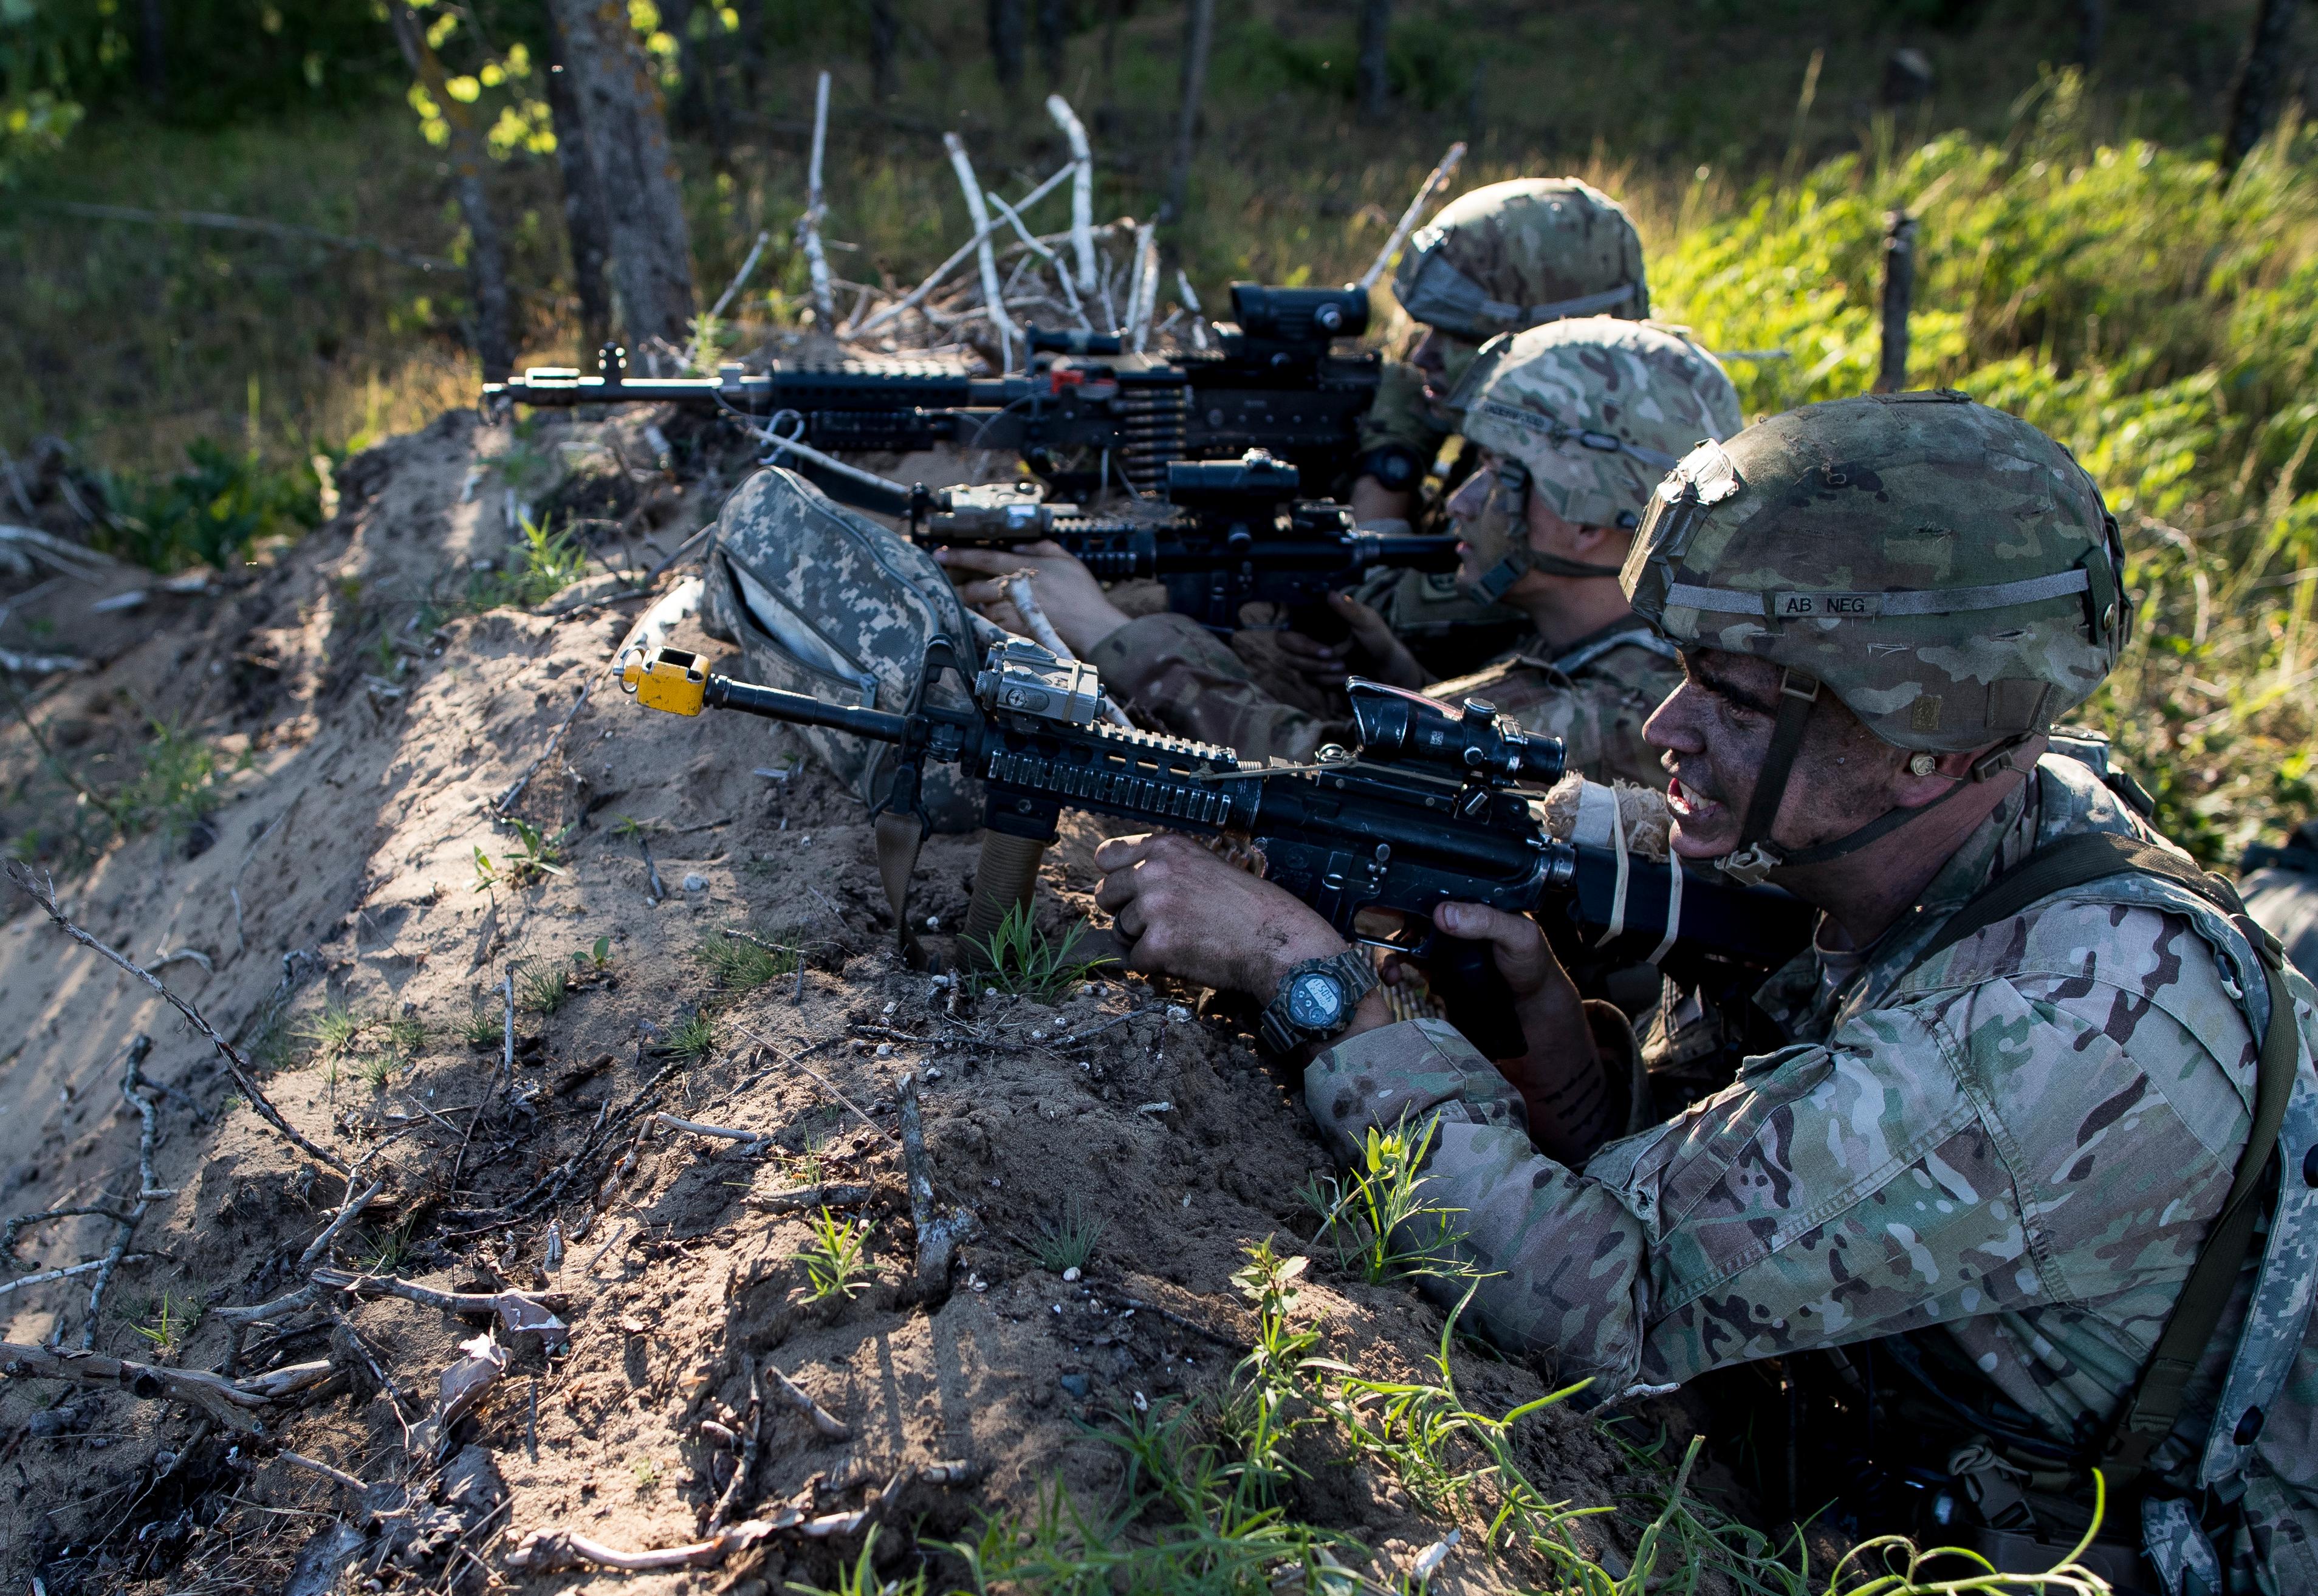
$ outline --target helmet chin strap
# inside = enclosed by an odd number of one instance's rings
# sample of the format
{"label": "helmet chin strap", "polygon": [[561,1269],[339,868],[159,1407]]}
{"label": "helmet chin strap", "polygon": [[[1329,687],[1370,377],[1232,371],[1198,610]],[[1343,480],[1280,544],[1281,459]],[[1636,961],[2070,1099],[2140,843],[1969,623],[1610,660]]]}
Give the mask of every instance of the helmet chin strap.
{"label": "helmet chin strap", "polygon": [[1530,488],[1525,480],[1520,493],[1518,513],[1503,503],[1510,495],[1503,486],[1492,490],[1487,506],[1471,525],[1459,527],[1466,539],[1487,557],[1491,542],[1502,544],[1505,552],[1473,583],[1473,592],[1488,602],[1496,603],[1526,573],[1532,570],[1567,578],[1617,578],[1621,573],[1621,565],[1587,562],[1533,548],[1529,542],[1526,507]]}
{"label": "helmet chin strap", "polygon": [[2012,753],[2030,740],[2031,733],[2012,738],[1973,762],[1967,777],[1923,804],[1892,809],[1837,838],[1792,851],[1778,847],[1769,838],[1799,754],[1812,709],[1819,700],[1822,684],[1808,674],[1790,668],[1783,675],[1779,710],[1769,745],[1745,816],[1738,847],[1714,862],[1725,874],[1745,885],[1758,884],[1772,869],[1813,865],[1846,856],[1878,841],[1973,785],[2014,767]]}

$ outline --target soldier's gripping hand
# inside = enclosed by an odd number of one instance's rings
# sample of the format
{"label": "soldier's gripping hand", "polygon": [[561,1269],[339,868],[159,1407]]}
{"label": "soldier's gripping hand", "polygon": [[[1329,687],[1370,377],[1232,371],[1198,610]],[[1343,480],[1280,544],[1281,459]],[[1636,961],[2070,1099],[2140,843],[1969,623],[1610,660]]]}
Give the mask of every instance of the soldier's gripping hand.
{"label": "soldier's gripping hand", "polygon": [[1050,540],[1013,547],[957,546],[937,549],[934,558],[948,570],[966,603],[1006,629],[1027,636],[1027,630],[1005,593],[1004,578],[1027,570],[1032,575],[1035,601],[1066,646],[1082,658],[1130,618],[1110,603],[1100,583],[1083,564]]}
{"label": "soldier's gripping hand", "polygon": [[1345,621],[1350,632],[1337,643],[1323,643],[1291,630],[1277,633],[1280,652],[1292,668],[1322,687],[1340,687],[1351,674],[1411,689],[1420,689],[1427,684],[1427,673],[1374,608],[1349,594],[1337,593],[1327,596],[1328,605]]}
{"label": "soldier's gripping hand", "polygon": [[[1128,965],[1139,973],[1168,975],[1269,1002],[1289,970],[1302,962],[1340,954],[1348,945],[1322,917],[1283,889],[1245,872],[1185,836],[1164,833],[1110,839],[1098,847],[1093,861],[1105,876],[1096,903],[1113,915],[1119,935],[1131,944]],[[1356,1011],[1352,1032],[1385,1023],[1388,1013],[1379,992],[1371,991]]]}
{"label": "soldier's gripping hand", "polygon": [[1622,1055],[1631,1041],[1614,1035],[1623,1022],[1606,1012],[1591,1014],[1535,923],[1527,917],[1471,903],[1442,903],[1433,910],[1434,924],[1449,936],[1489,942],[1496,967],[1512,991],[1527,1051],[1520,1057],[1494,1060],[1500,1073],[1519,1091],[1527,1108],[1532,1142],[1547,1155],[1574,1167],[1622,1130],[1622,1090],[1611,1079],[1631,1063]]}

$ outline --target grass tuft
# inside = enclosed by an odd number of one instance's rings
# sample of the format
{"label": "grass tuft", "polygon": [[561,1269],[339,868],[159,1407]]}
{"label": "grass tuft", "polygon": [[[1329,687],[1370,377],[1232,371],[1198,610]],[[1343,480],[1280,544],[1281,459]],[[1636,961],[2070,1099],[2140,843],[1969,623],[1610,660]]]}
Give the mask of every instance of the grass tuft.
{"label": "grass tuft", "polygon": [[696,1012],[682,1019],[670,1035],[668,1045],[669,1051],[676,1056],[696,1063],[705,1058],[713,1049],[714,1043],[714,1022],[705,1014]]}
{"label": "grass tuft", "polygon": [[1420,1195],[1430,1178],[1419,1172],[1430,1150],[1437,1122],[1430,1120],[1412,1137],[1405,1119],[1389,1133],[1369,1127],[1361,1163],[1345,1175],[1322,1174],[1298,1193],[1320,1218],[1319,1239],[1334,1246],[1336,1265],[1375,1285],[1410,1276],[1460,1274],[1465,1267],[1451,1254],[1464,1233],[1452,1228],[1451,1220],[1464,1210],[1431,1206]]}
{"label": "grass tuft", "polygon": [[706,937],[693,950],[718,986],[733,991],[751,991],[795,970],[801,953],[795,946],[768,946],[751,938],[720,930]]}
{"label": "grass tuft", "polygon": [[1070,1269],[1085,1269],[1106,1227],[1102,1217],[1088,1209],[1074,1194],[1052,1220],[1041,1219],[1032,1250],[1042,1268],[1058,1275]]}
{"label": "grass tuft", "polygon": [[550,964],[543,967],[524,970],[518,983],[517,1006],[525,1010],[544,1016],[552,1016],[564,1005],[571,994],[571,973],[560,964]]}
{"label": "grass tuft", "polygon": [[808,1301],[820,1301],[833,1298],[848,1300],[867,1287],[875,1269],[866,1255],[866,1242],[872,1228],[869,1220],[840,1220],[825,1206],[808,1222],[813,1233],[805,1247],[787,1258],[804,1265],[809,1282]]}
{"label": "grass tuft", "polygon": [[1011,907],[990,937],[966,939],[977,956],[977,977],[1007,994],[1045,1002],[1071,987],[1084,982],[1097,969],[1116,962],[1109,957],[1074,960],[1073,954],[1088,931],[1083,920],[1074,925],[1058,944],[1037,928],[1028,907],[1019,903]]}

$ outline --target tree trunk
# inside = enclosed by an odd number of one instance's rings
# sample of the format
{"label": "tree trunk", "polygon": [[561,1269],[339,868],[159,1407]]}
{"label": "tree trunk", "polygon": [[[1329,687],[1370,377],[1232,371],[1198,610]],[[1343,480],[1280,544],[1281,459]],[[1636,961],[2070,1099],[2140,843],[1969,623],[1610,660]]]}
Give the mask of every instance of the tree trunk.
{"label": "tree trunk", "polygon": [[139,79],[150,103],[157,110],[165,104],[166,94],[166,38],[164,0],[141,0],[138,44]]}
{"label": "tree trunk", "polygon": [[1391,13],[1390,0],[1363,0],[1361,6],[1357,72],[1357,91],[1359,110],[1361,119],[1371,123],[1383,121],[1389,111],[1390,87],[1388,50]]}
{"label": "tree trunk", "polygon": [[2079,38],[2076,57],[2077,63],[2088,68],[2094,66],[2105,38],[2109,0],[2078,0]]}
{"label": "tree trunk", "polygon": [[573,270],[574,289],[580,302],[584,365],[611,336],[612,310],[605,272],[608,251],[604,202],[598,179],[588,154],[561,27],[552,13],[549,17],[552,59],[546,81],[547,97],[557,143],[557,156],[563,194],[563,211]]}
{"label": "tree trunk", "polygon": [[2224,144],[2223,167],[2232,173],[2263,137],[2271,120],[2285,65],[2286,49],[2297,0],[2260,0],[2247,54],[2233,91]]}
{"label": "tree trunk", "polygon": [[696,307],[678,166],[669,143],[654,68],[630,26],[627,7],[617,0],[552,0],[552,7],[564,32],[569,68],[588,153],[604,202],[620,321],[632,349],[657,337],[682,347]]}
{"label": "tree trunk", "polygon": [[735,9],[739,19],[739,60],[744,116],[754,112],[762,92],[767,62],[764,36],[767,23],[765,0],[740,0]]}
{"label": "tree trunk", "polygon": [[1058,91],[1062,82],[1071,22],[1070,0],[1038,0],[1037,19],[1038,40],[1042,63],[1050,90]]}
{"label": "tree trunk", "polygon": [[995,72],[1001,85],[1011,94],[1018,87],[1022,77],[1025,50],[1025,0],[985,0],[988,39]]}
{"label": "tree trunk", "polygon": [[881,102],[894,98],[897,92],[895,67],[898,26],[893,0],[870,0],[870,43],[873,97]]}
{"label": "tree trunk", "polygon": [[1190,0],[1186,12],[1181,74],[1181,99],[1166,212],[1168,221],[1180,222],[1187,209],[1190,175],[1214,30],[1214,0]]}
{"label": "tree trunk", "polygon": [[511,309],[503,240],[489,203],[483,176],[488,162],[471,109],[450,95],[445,72],[405,0],[393,0],[387,9],[391,26],[411,72],[441,111],[447,124],[454,196],[469,234],[468,273],[474,311],[473,341],[487,381],[502,381],[511,375],[514,353]]}

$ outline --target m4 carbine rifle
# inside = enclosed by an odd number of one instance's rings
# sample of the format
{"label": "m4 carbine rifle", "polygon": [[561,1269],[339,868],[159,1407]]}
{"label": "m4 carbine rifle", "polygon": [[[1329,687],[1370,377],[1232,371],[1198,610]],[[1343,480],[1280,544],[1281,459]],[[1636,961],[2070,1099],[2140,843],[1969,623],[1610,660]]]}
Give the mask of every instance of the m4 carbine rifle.
{"label": "m4 carbine rifle", "polygon": [[1105,580],[1155,578],[1166,586],[1170,608],[1220,631],[1238,627],[1243,605],[1262,601],[1301,612],[1290,623],[1313,636],[1330,638],[1345,631],[1341,618],[1318,605],[1327,593],[1353,585],[1378,566],[1447,573],[1458,568],[1457,540],[1451,535],[1376,533],[1357,529],[1347,506],[1297,498],[1301,475],[1295,466],[1253,449],[1238,461],[1177,462],[1167,466],[1164,518],[1088,516],[1077,506],[1048,502],[1038,484],[1002,484],[951,488],[922,496],[910,519],[910,536],[923,546],[1010,546],[1050,539]]}
{"label": "m4 carbine rifle", "polygon": [[[1122,484],[1138,495],[1160,494],[1172,461],[1237,457],[1256,447],[1298,466],[1307,481],[1327,485],[1352,474],[1359,453],[1355,425],[1371,406],[1382,367],[1375,354],[1335,354],[1334,340],[1359,336],[1368,327],[1368,299],[1361,289],[1291,289],[1242,282],[1230,287],[1235,321],[1217,324],[1217,348],[1164,355],[1126,353],[1119,337],[1031,328],[1032,369],[1024,376],[978,377],[962,362],[900,358],[772,363],[760,373],[726,363],[713,379],[628,378],[624,351],[606,345],[594,377],[569,368],[532,368],[520,379],[484,387],[486,414],[510,403],[553,407],[615,403],[672,403],[747,417],[773,433],[824,452],[923,450],[941,444],[1014,451],[1060,494],[1093,498]],[[907,507],[853,480],[817,472],[800,467],[841,501],[896,515]]]}
{"label": "m4 carbine rifle", "polygon": [[[901,713],[831,704],[712,674],[698,655],[663,647],[623,659],[622,685],[642,706],[690,716],[706,708],[740,710],[788,723],[833,728],[898,746],[899,761],[880,812],[919,819],[918,781],[927,761],[953,762],[985,784],[985,840],[964,937],[988,938],[1010,906],[1027,901],[1063,808],[1114,816],[1147,828],[1230,838],[1244,846],[1262,873],[1325,916],[1342,936],[1397,947],[1422,964],[1450,1018],[1490,1058],[1514,1057],[1526,1050],[1488,944],[1437,933],[1430,911],[1443,901],[1474,901],[1513,912],[1538,911],[1550,936],[1578,935],[1607,958],[1662,958],[1667,973],[1713,996],[1749,986],[1801,946],[1809,933],[1809,911],[1785,893],[1693,873],[1676,889],[1675,865],[1549,838],[1529,803],[1563,768],[1559,740],[1530,736],[1480,699],[1453,705],[1357,677],[1348,685],[1360,747],[1325,749],[1311,767],[1243,764],[1231,749],[1107,724],[1096,672],[1018,638],[993,644],[983,669],[969,680],[948,638],[935,638],[909,704]],[[964,704],[935,704],[931,690],[952,674],[968,689]]]}

